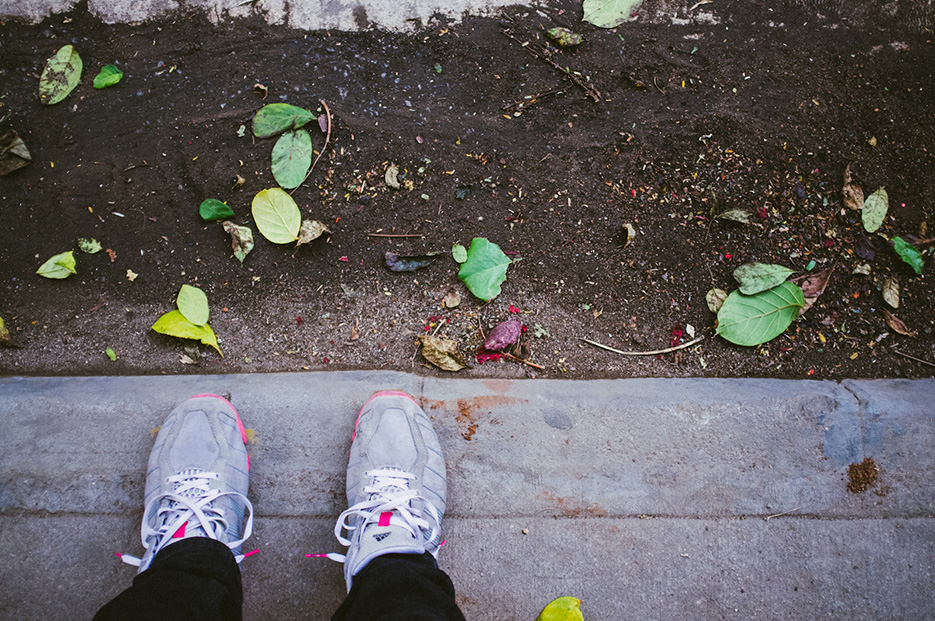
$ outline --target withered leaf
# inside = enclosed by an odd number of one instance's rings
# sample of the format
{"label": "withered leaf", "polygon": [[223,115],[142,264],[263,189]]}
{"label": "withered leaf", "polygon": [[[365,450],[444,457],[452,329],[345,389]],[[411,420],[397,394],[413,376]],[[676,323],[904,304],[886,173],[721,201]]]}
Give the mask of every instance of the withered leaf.
{"label": "withered leaf", "polygon": [[895,277],[889,276],[884,281],[882,291],[882,295],[885,302],[890,306],[895,309],[899,308],[900,300],[900,286],[898,281]]}
{"label": "withered leaf", "polygon": [[522,324],[516,320],[507,320],[494,327],[490,332],[484,344],[484,348],[491,351],[500,351],[511,345],[515,344],[522,333]]}
{"label": "withered leaf", "polygon": [[425,334],[427,335],[418,335],[418,340],[422,346],[422,354],[424,358],[434,365],[443,370],[452,372],[456,372],[466,367],[466,363],[462,354],[458,348],[457,342],[451,339],[444,337],[439,337]]}
{"label": "withered leaf", "polygon": [[319,237],[326,232],[330,234],[330,230],[321,222],[316,220],[303,220],[300,228],[299,235],[296,245],[297,248],[302,245],[310,242]]}
{"label": "withered leaf", "polygon": [[885,308],[880,308],[884,316],[886,324],[893,330],[899,334],[911,337],[915,337],[917,333],[909,329],[907,325]]}
{"label": "withered leaf", "polygon": [[800,317],[813,306],[817,300],[824,292],[829,282],[834,269],[833,266],[816,273],[791,279],[801,288],[804,297],[805,303],[798,313]]}
{"label": "withered leaf", "polygon": [[242,263],[249,252],[253,249],[254,245],[252,230],[247,227],[237,225],[230,221],[224,221],[222,224],[224,230],[230,234],[232,238],[232,247],[235,257]]}
{"label": "withered leaf", "polygon": [[718,312],[728,296],[727,292],[718,288],[713,288],[706,293],[706,302],[708,307],[711,312],[716,313]]}
{"label": "withered leaf", "polygon": [[32,159],[23,141],[13,129],[5,133],[0,139],[0,176],[5,175],[29,164]]}
{"label": "withered leaf", "polygon": [[853,182],[851,171],[851,164],[849,164],[845,170],[842,191],[842,196],[843,204],[850,209],[859,211],[862,210],[864,203],[864,193],[860,186]]}
{"label": "withered leaf", "polygon": [[386,266],[393,272],[414,271],[426,267],[437,259],[440,253],[434,252],[423,255],[401,256],[396,253],[389,251],[385,253]]}

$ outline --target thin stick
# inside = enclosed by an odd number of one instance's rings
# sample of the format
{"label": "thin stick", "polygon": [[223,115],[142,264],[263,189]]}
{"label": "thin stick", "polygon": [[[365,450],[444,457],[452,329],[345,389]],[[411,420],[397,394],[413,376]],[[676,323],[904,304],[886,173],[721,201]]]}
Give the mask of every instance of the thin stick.
{"label": "thin stick", "polygon": [[615,349],[597,342],[582,338],[583,341],[594,346],[622,355],[636,356],[643,355],[655,355],[669,353],[689,347],[703,340],[704,336],[703,335],[691,341],[677,346],[664,349],[651,351],[639,352],[627,352]]}
{"label": "thin stick", "polygon": [[935,364],[912,356],[896,350],[895,349],[891,349],[892,352],[904,357],[915,361],[928,366],[935,367]]}
{"label": "thin stick", "polygon": [[325,143],[319,153],[302,182],[291,191],[290,195],[295,192],[295,190],[306,182],[320,159],[329,145],[332,126],[332,119],[330,110],[324,100],[320,100],[321,103],[326,113],[327,123],[327,130]]}
{"label": "thin stick", "polygon": [[513,360],[536,368],[541,370],[545,370],[544,367],[521,358],[517,357],[505,352],[499,352],[506,357]]}
{"label": "thin stick", "polygon": [[390,234],[372,233],[367,235],[370,237],[393,238],[399,238],[424,237],[424,234]]}
{"label": "thin stick", "polygon": [[787,515],[799,510],[802,507],[797,507],[793,509],[785,512],[767,516],[764,518],[766,522],[767,521],[772,518],[774,518]]}
{"label": "thin stick", "polygon": [[533,55],[551,65],[562,74],[569,77],[591,97],[595,102],[599,102],[602,97],[601,93],[592,85],[584,81],[569,70],[567,70],[559,65],[553,60],[547,56],[533,49],[529,43],[525,43],[519,40],[508,31],[504,30],[503,34],[518,43]]}
{"label": "thin stick", "polygon": [[525,99],[505,105],[502,109],[505,111],[515,108],[522,110],[532,105],[537,102],[537,100],[545,97],[549,95],[561,93],[565,91],[565,89],[555,89],[543,93],[531,95],[529,99]]}

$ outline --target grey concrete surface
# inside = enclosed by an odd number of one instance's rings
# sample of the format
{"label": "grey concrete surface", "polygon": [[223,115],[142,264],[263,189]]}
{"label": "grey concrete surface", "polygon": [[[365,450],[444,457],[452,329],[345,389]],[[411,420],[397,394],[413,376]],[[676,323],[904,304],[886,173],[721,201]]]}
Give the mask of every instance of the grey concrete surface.
{"label": "grey concrete surface", "polygon": [[[353,417],[371,391],[392,386],[418,397],[437,428],[448,460],[450,501],[440,565],[451,574],[467,619],[532,620],[547,601],[565,593],[583,598],[585,619],[923,619],[935,613],[935,407],[935,380],[818,382],[767,380],[651,379],[585,381],[437,379],[384,371],[258,375],[0,379],[4,437],[0,452],[0,619],[88,619],[99,606],[130,584],[135,571],[114,558],[113,552],[139,553],[143,470],[152,442],[151,432],[180,400],[200,392],[228,393],[254,437],[250,495],[258,513],[251,546],[261,550],[243,563],[246,619],[327,619],[343,598],[342,566],[304,554],[340,550],[331,532],[343,502],[344,471]],[[880,467],[880,486],[860,495],[846,491],[846,466],[870,455]]]}

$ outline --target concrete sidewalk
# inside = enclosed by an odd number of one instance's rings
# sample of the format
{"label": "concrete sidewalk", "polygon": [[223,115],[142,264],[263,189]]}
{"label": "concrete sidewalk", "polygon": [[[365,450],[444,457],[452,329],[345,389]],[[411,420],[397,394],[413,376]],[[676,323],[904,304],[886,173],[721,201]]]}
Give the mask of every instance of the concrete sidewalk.
{"label": "concrete sidewalk", "polygon": [[[243,563],[246,619],[325,619],[344,597],[341,565],[304,554],[341,550],[332,535],[335,518],[344,507],[344,475],[352,421],[364,399],[377,388],[403,388],[419,398],[434,421],[448,459],[450,500],[441,565],[452,577],[467,619],[532,620],[549,599],[568,594],[583,598],[585,619],[923,619],[935,615],[935,463],[935,381],[846,381],[841,383],[768,380],[650,379],[598,381],[438,379],[383,371],[270,375],[0,379],[0,402],[5,438],[0,453],[0,616],[4,619],[84,619],[131,582],[135,570],[117,561],[114,551],[138,554],[144,467],[152,442],[151,432],[184,397],[207,391],[228,394],[253,433],[251,496],[257,511],[255,534],[248,545],[261,551]],[[860,495],[846,491],[846,466],[869,456],[880,466],[880,485]]]}

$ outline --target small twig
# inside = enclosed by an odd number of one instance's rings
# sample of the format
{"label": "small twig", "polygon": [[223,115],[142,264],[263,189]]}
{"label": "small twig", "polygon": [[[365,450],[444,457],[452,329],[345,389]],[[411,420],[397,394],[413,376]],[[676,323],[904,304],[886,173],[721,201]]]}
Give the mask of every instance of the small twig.
{"label": "small twig", "polygon": [[517,357],[505,352],[499,352],[504,356],[515,361],[534,367],[541,370],[545,370],[544,367],[521,358]]}
{"label": "small twig", "polygon": [[703,340],[704,336],[703,335],[691,341],[677,346],[659,350],[639,352],[627,352],[615,349],[597,342],[582,338],[583,341],[594,346],[622,355],[629,355],[633,356],[644,355],[656,355],[668,353],[683,349],[691,346]]}
{"label": "small twig", "polygon": [[367,235],[370,237],[395,238],[425,237],[423,234],[390,234],[372,233]]}
{"label": "small twig", "polygon": [[439,321],[432,335],[433,337],[436,336],[442,326],[446,324],[448,322],[447,318],[444,319]]}
{"label": "small twig", "polygon": [[932,363],[925,360],[921,359],[915,357],[896,350],[895,349],[891,349],[892,352],[896,354],[915,361],[928,366],[935,367],[935,364]]}
{"label": "small twig", "polygon": [[514,36],[509,31],[503,30],[503,34],[518,43],[530,53],[540,59],[548,63],[565,76],[569,77],[591,97],[594,102],[599,102],[602,97],[601,93],[592,85],[586,82],[577,76],[572,72],[562,67],[549,57],[537,51],[528,43],[524,43]]}
{"label": "small twig", "polygon": [[332,117],[329,108],[324,100],[320,100],[321,103],[326,113],[327,125],[326,139],[324,144],[318,155],[315,159],[310,168],[303,181],[290,192],[290,196],[295,190],[306,182],[320,159],[326,150],[329,144],[332,127]]}
{"label": "small twig", "polygon": [[769,519],[770,519],[787,515],[799,510],[802,507],[797,507],[793,509],[785,512],[772,515],[764,517],[765,521],[769,521]]}
{"label": "small twig", "polygon": [[660,88],[656,82],[656,76],[654,76],[653,79],[653,84],[657,89],[660,93],[665,94],[665,91],[661,88]]}

